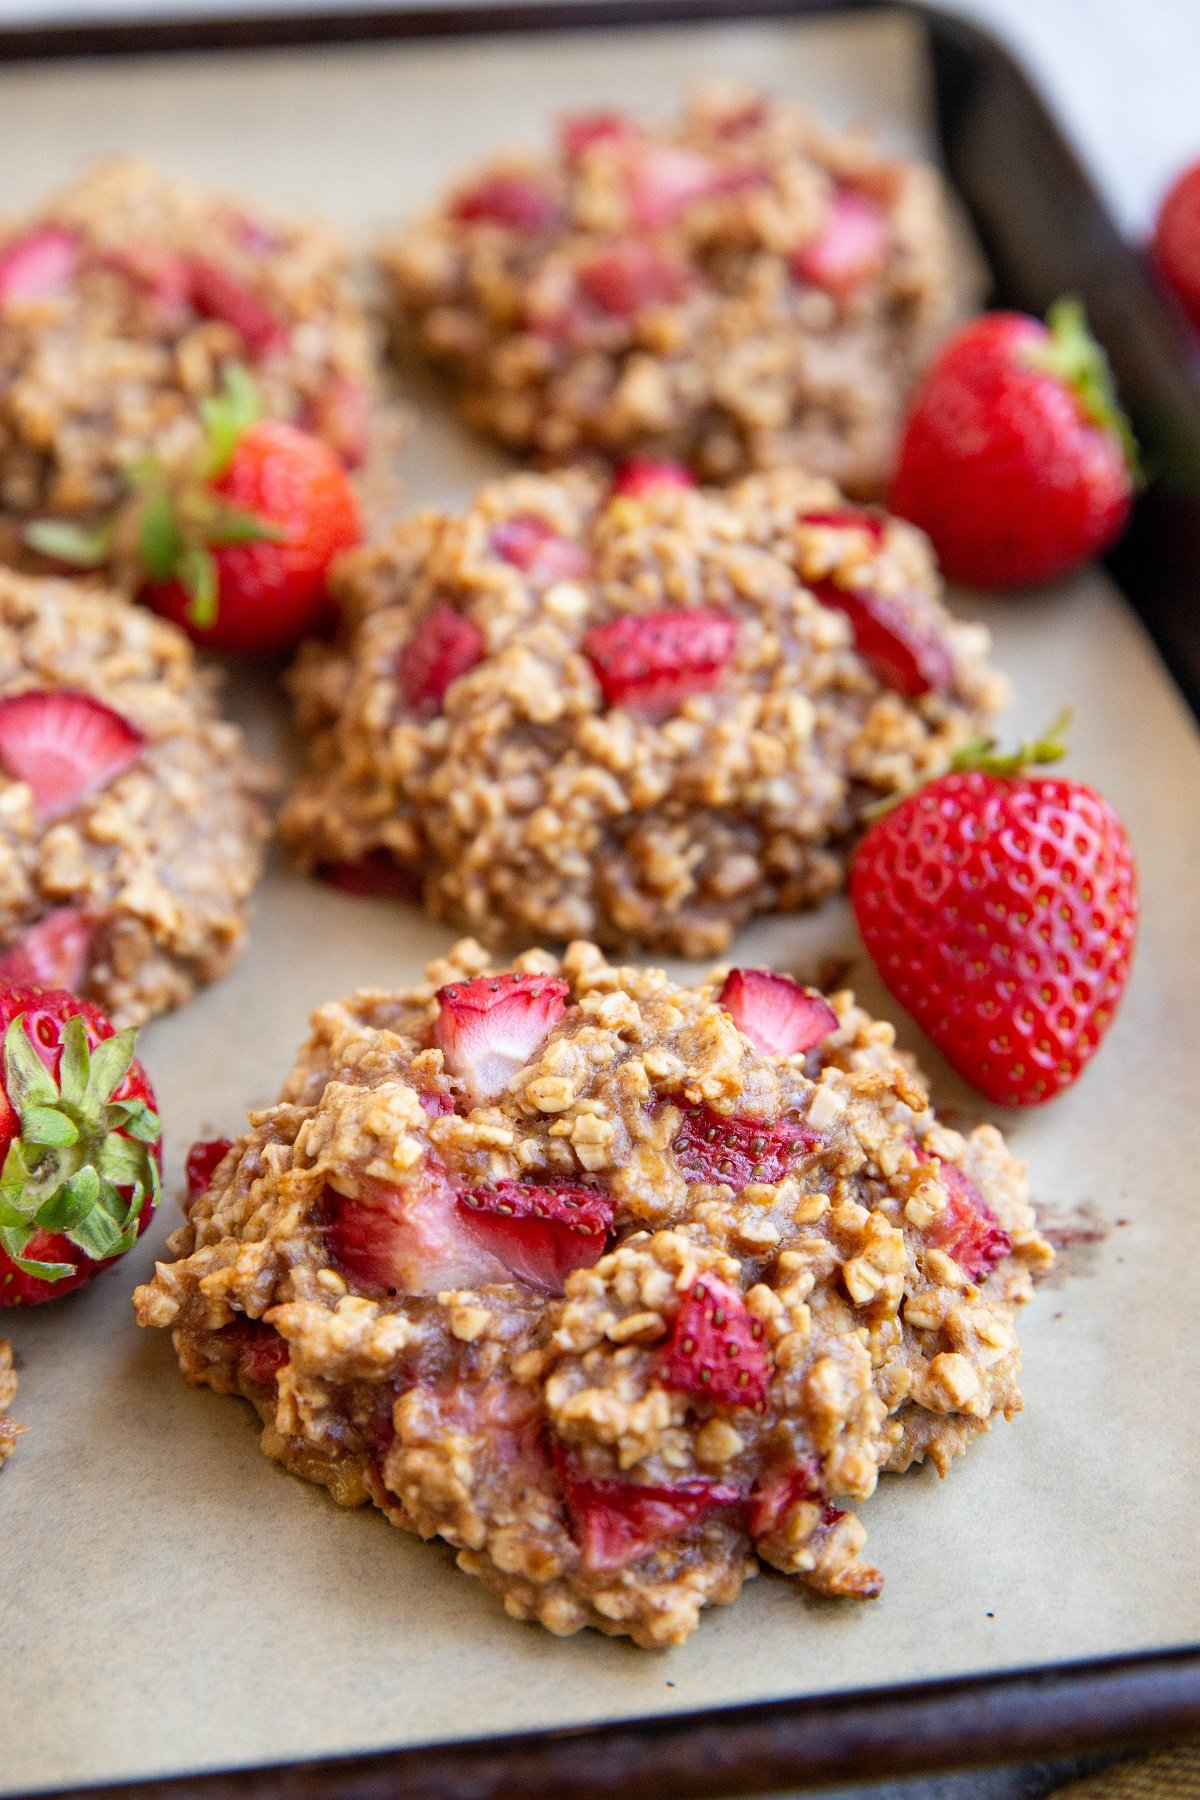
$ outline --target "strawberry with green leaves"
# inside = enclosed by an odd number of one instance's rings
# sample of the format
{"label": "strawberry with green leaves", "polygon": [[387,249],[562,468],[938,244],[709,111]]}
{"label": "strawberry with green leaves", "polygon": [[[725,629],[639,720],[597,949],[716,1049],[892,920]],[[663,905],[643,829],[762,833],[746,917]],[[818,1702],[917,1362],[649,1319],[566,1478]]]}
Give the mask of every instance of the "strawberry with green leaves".
{"label": "strawberry with green leaves", "polygon": [[134,1029],[116,1032],[97,1008],[62,991],[0,987],[0,1034],[3,1040],[3,1073],[0,1082],[0,1306],[32,1306],[74,1290],[132,1247],[151,1220],[158,1195],[161,1172],[161,1129],[152,1087],[135,1053]]}
{"label": "strawberry with green leaves", "polygon": [[212,650],[257,654],[285,651],[324,626],[332,614],[325,581],[334,556],[362,541],[363,523],[357,496],[340,460],[320,439],[287,423],[259,419],[255,391],[243,369],[228,367],[222,393],[202,404],[206,440],[198,460],[180,475],[154,459],[130,471],[130,496],[116,514],[96,528],[51,519],[34,523],[24,533],[30,548],[56,560],[83,567],[110,566],[152,609],[180,625],[197,643]]}

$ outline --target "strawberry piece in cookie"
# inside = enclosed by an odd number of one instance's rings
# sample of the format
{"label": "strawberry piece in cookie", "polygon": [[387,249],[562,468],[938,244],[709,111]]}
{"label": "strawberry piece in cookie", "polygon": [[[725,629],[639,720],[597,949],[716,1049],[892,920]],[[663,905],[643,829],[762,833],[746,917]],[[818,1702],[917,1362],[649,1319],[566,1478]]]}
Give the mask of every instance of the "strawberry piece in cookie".
{"label": "strawberry piece in cookie", "polygon": [[6,244],[0,252],[0,307],[12,302],[28,302],[46,299],[63,292],[78,267],[80,251],[77,235],[61,228],[48,226],[32,231]]}
{"label": "strawberry piece in cookie", "polygon": [[74,992],[84,977],[94,936],[94,924],[84,911],[75,907],[59,907],[50,912],[20,935],[8,950],[0,956],[0,984],[61,988]]}
{"label": "strawberry piece in cookie", "polygon": [[673,711],[688,695],[710,691],[718,684],[734,654],[737,640],[737,620],[716,608],[694,608],[623,617],[593,628],[584,638],[582,647],[593,667],[607,705],[655,715]]}
{"label": "strawberry piece in cookie", "polygon": [[822,995],[774,971],[758,969],[732,969],[726,978],[718,998],[738,1026],[764,1055],[789,1056],[811,1051],[837,1027],[837,1016]]}
{"label": "strawberry piece in cookie", "polygon": [[[236,1151],[202,1169],[174,1255],[134,1297],[140,1322],[170,1328],[185,1372],[256,1407],[267,1453],[354,1505],[370,1499],[398,1527],[452,1544],[458,1568],[483,1581],[513,1618],[538,1620],[558,1636],[589,1626],[655,1648],[684,1641],[706,1606],[729,1603],[762,1561],[820,1594],[867,1600],[881,1589],[859,1516],[881,1473],[929,1457],[940,1471],[995,1419],[1020,1409],[1014,1314],[1049,1261],[1018,1164],[990,1126],[964,1138],[936,1124],[913,1065],[843,991],[805,1056],[763,1048],[731,1022],[722,971],[691,987],[654,968],[610,965],[592,944],[575,941],[560,959],[538,950],[495,972],[468,939],[406,993],[372,988],[321,1008],[276,1106],[255,1111]],[[735,1113],[708,1107],[696,1092],[720,1094]]]}
{"label": "strawberry piece in cookie", "polygon": [[438,603],[424,620],[418,622],[400,652],[397,661],[397,682],[405,704],[417,711],[433,715],[442,709],[446,693],[453,682],[471,670],[483,657],[485,646],[482,634],[474,624],[447,605]]}
{"label": "strawberry piece in cookie", "polygon": [[146,741],[140,731],[112,708],[85,693],[61,690],[28,690],[0,701],[0,766],[9,776],[30,786],[39,816],[49,822],[73,811],[81,800],[112,782],[136,761]]}
{"label": "strawberry piece in cookie", "polygon": [[461,1081],[470,1098],[478,1104],[500,1093],[513,1075],[532,1058],[564,1013],[569,990],[564,981],[533,974],[509,974],[447,985],[438,992],[438,1014],[433,1037],[443,1054],[448,1071]]}
{"label": "strawberry piece in cookie", "polygon": [[849,188],[836,189],[829,202],[827,218],[818,235],[797,251],[792,260],[793,271],[799,279],[821,289],[844,303],[879,276],[887,262],[888,228],[886,215],[879,203]]}

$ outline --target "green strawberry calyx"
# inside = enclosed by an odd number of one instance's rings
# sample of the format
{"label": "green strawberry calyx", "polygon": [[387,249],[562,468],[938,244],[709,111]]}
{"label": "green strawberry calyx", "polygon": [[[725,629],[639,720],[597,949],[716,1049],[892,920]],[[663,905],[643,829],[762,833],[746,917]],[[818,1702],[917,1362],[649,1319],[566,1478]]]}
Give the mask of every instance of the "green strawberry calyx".
{"label": "green strawberry calyx", "polygon": [[1048,339],[1027,348],[1024,359],[1028,365],[1058,378],[1072,390],[1086,419],[1100,429],[1112,433],[1119,440],[1131,478],[1136,484],[1142,480],[1140,453],[1128,418],[1120,405],[1109,359],[1088,326],[1083,305],[1074,297],[1063,297],[1051,306],[1046,317]]}
{"label": "green strawberry calyx", "polygon": [[[969,741],[953,755],[944,773],[980,772],[1003,777],[1018,778],[1031,768],[1057,763],[1068,755],[1066,736],[1072,720],[1072,709],[1065,706],[1045,730],[1019,744],[1014,751],[1001,751],[994,737],[983,736]],[[880,819],[921,788],[939,779],[939,774],[921,778],[863,808],[863,817],[870,822]]]}
{"label": "green strawberry calyx", "polygon": [[205,434],[195,459],[181,476],[156,457],[144,458],[125,471],[130,492],[115,512],[102,522],[85,524],[57,519],[34,520],[23,531],[24,541],[36,552],[75,567],[94,568],[111,565],[119,578],[132,587],[178,581],[190,597],[189,619],[202,630],[216,622],[219,598],[219,574],[212,550],[233,544],[285,540],[286,532],[280,525],[251,512],[231,506],[211,485],[227,472],[243,434],[261,416],[257,394],[247,370],[236,363],[224,366],[220,391],[199,404]]}
{"label": "green strawberry calyx", "polygon": [[143,1099],[114,1100],[134,1058],[135,1032],[131,1027],[91,1047],[82,1017],[71,1017],[63,1028],[59,1079],[48,1072],[28,1034],[23,1013],[8,1025],[3,1044],[4,1087],[19,1124],[0,1169],[0,1245],[21,1272],[53,1283],[77,1273],[73,1263],[42,1261],[25,1254],[36,1232],[60,1234],[97,1264],[124,1253],[136,1242],[143,1209],[158,1198],[160,1175],[154,1148],[162,1137],[159,1116]]}

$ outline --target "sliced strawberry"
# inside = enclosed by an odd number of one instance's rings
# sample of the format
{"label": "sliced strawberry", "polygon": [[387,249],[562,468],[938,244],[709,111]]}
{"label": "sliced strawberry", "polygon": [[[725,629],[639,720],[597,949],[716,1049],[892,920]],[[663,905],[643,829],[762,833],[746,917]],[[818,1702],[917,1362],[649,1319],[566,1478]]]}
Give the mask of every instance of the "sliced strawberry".
{"label": "sliced strawberry", "polygon": [[627,195],[631,221],[638,230],[653,231],[671,224],[695,201],[712,197],[724,191],[725,181],[722,169],[708,157],[691,150],[671,145],[647,142],[638,146],[629,153],[627,172]]}
{"label": "sliced strawberry", "polygon": [[800,515],[798,520],[800,524],[841,529],[855,529],[867,532],[874,547],[882,542],[886,522],[879,515],[862,509],[846,507],[839,509],[812,512]]}
{"label": "sliced strawberry", "polygon": [[748,1312],[740,1294],[725,1282],[707,1274],[694,1283],[678,1308],[670,1340],[664,1348],[660,1374],[664,1386],[708,1397],[720,1404],[763,1409],[770,1375],[762,1323]]}
{"label": "sliced strawberry", "polygon": [[527,177],[497,173],[485,178],[473,187],[459,194],[451,206],[451,217],[463,223],[490,223],[529,233],[546,230],[555,220],[559,211],[554,198],[541,184]]}
{"label": "sliced strawberry", "polygon": [[631,319],[648,306],[677,303],[687,297],[693,286],[693,275],[687,265],[678,259],[639,239],[619,240],[595,253],[577,268],[576,277],[579,290],[592,304],[611,316]]}
{"label": "sliced strawberry", "polygon": [[672,1147],[681,1173],[688,1182],[725,1183],[739,1193],[749,1182],[776,1184],[792,1173],[797,1164],[821,1143],[820,1136],[795,1117],[785,1117],[768,1126],[752,1119],[725,1116],[702,1104],[686,1108]]}
{"label": "sliced strawberry", "polygon": [[439,1014],[433,1028],[434,1043],[442,1050],[447,1070],[465,1083],[474,1102],[483,1102],[500,1093],[517,1070],[527,1065],[564,1013],[570,989],[564,981],[540,975],[507,973],[444,986],[438,993]]}
{"label": "sliced strawberry", "polygon": [[82,799],[113,781],[137,759],[145,744],[144,736],[120,714],[87,694],[67,689],[57,690],[29,690],[0,701],[0,766],[12,778],[30,785],[39,817],[50,821],[69,813]]}
{"label": "sliced strawberry", "polygon": [[494,553],[511,565],[545,582],[584,578],[590,571],[590,558],[582,546],[554,531],[545,521],[533,514],[521,514],[500,522],[491,531],[489,542]]}
{"label": "sliced strawberry", "polygon": [[867,590],[851,590],[826,579],[808,583],[820,604],[843,613],[850,621],[856,650],[882,684],[911,699],[927,693],[947,693],[954,685],[954,667],[949,651],[934,628],[915,617],[902,600]]}
{"label": "sliced strawberry", "polygon": [[624,143],[638,139],[642,134],[639,125],[626,114],[613,110],[568,115],[560,121],[558,133],[559,145],[566,162],[576,165],[594,145]]}
{"label": "sliced strawberry", "polygon": [[576,1269],[593,1266],[603,1253],[613,1217],[613,1200],[592,1190],[572,1185],[542,1186],[506,1180],[461,1196],[458,1203],[480,1243],[508,1266],[517,1277],[552,1292],[562,1292],[566,1276]]}
{"label": "sliced strawberry", "polygon": [[[999,1223],[972,1180],[958,1165],[941,1159],[938,1179],[948,1195],[947,1206],[929,1232],[930,1243],[950,1255],[972,1282],[982,1283],[1012,1250],[1012,1239]],[[930,1161],[929,1154],[918,1146],[916,1154],[922,1162]]]}
{"label": "sliced strawberry", "polygon": [[64,291],[75,273],[80,260],[80,244],[75,234],[63,228],[46,225],[12,240],[0,249],[0,306],[11,301],[30,301],[53,297]]}
{"label": "sliced strawberry", "polygon": [[65,906],[54,910],[28,928],[0,958],[0,984],[63,989],[73,993],[83,979],[94,935],[94,924],[84,912],[77,908]]}
{"label": "sliced strawberry", "polygon": [[623,616],[586,632],[581,646],[592,665],[607,705],[650,714],[664,715],[675,710],[686,697],[715,689],[734,654],[738,631],[737,619],[717,608],[690,608]]}
{"label": "sliced strawberry", "polygon": [[221,1330],[218,1335],[237,1347],[240,1372],[256,1385],[272,1388],[276,1387],[279,1371],[289,1362],[289,1347],[279,1332],[263,1321],[241,1318]]}
{"label": "sliced strawberry", "polygon": [[746,1525],[752,1538],[759,1539],[770,1535],[780,1527],[793,1507],[803,1502],[818,1502],[821,1508],[821,1527],[831,1526],[844,1516],[843,1512],[824,1499],[821,1493],[815,1462],[808,1462],[791,1468],[778,1470],[760,1477],[755,1483],[746,1505]]}
{"label": "sliced strawberry", "polygon": [[208,1190],[216,1170],[232,1146],[231,1140],[224,1138],[194,1142],[187,1154],[185,1172],[189,1196],[193,1199],[197,1199]]}
{"label": "sliced strawberry", "polygon": [[888,230],[886,214],[876,202],[853,190],[840,187],[831,197],[826,220],[819,234],[793,254],[792,269],[799,279],[845,301],[881,271],[886,257]]}
{"label": "sliced strawberry", "polygon": [[438,603],[424,620],[418,622],[397,657],[396,678],[403,700],[415,711],[432,714],[442,709],[446,693],[451,684],[477,665],[485,653],[485,641],[478,627],[445,603]]}
{"label": "sliced strawberry", "polygon": [[357,861],[319,865],[317,873],[327,883],[342,892],[357,897],[413,900],[419,897],[419,882],[414,871],[405,868],[384,850],[375,850]]}
{"label": "sliced strawberry", "polygon": [[729,1484],[697,1478],[671,1487],[638,1484],[618,1479],[597,1481],[585,1477],[557,1442],[554,1446],[555,1465],[573,1533],[579,1545],[584,1569],[593,1573],[613,1571],[639,1559],[658,1544],[679,1535],[713,1509],[738,1504],[742,1495]]}
{"label": "sliced strawberry", "polygon": [[837,1016],[822,995],[773,970],[731,969],[716,1000],[763,1055],[782,1057],[805,1053],[815,1047],[837,1027]]}
{"label": "sliced strawberry", "polygon": [[441,1165],[428,1152],[422,1178],[400,1188],[380,1187],[368,1197],[352,1199],[327,1188],[323,1210],[333,1258],[356,1286],[370,1293],[425,1295],[510,1280],[509,1268],[483,1246],[462,1217]]}
{"label": "sliced strawberry", "polygon": [[242,340],[248,354],[254,358],[261,358],[286,347],[289,334],[284,324],[258,295],[218,265],[203,257],[191,257],[187,261],[188,293],[191,303],[201,317],[227,323]]}
{"label": "sliced strawberry", "polygon": [[698,485],[695,477],[683,464],[672,461],[658,461],[642,458],[631,458],[620,465],[616,471],[611,488],[612,495],[641,499],[658,492],[695,489]]}

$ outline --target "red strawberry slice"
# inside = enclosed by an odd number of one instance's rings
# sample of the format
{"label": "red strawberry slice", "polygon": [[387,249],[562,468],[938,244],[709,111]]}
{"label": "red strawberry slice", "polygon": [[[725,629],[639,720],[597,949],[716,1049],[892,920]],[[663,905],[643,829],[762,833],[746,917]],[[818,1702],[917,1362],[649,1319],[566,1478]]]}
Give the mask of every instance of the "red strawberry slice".
{"label": "red strawberry slice", "polygon": [[506,1180],[461,1196],[458,1203],[478,1241],[521,1279],[552,1292],[562,1292],[566,1276],[578,1268],[591,1267],[603,1253],[613,1217],[613,1202],[608,1196],[575,1185],[539,1186]]}
{"label": "red strawberry slice", "polygon": [[558,1443],[554,1444],[554,1461],[573,1533],[579,1545],[585,1571],[599,1573],[623,1568],[666,1540],[676,1537],[715,1508],[739,1504],[742,1495],[730,1485],[697,1478],[674,1486],[641,1485],[618,1479],[596,1481],[583,1476]]}
{"label": "red strawberry slice", "polygon": [[900,599],[865,590],[851,590],[826,579],[808,583],[819,603],[843,614],[849,619],[856,650],[882,684],[911,699],[925,694],[950,692],[954,683],[954,667],[949,651],[933,627],[918,619]]}
{"label": "red strawberry slice", "polygon": [[30,690],[0,701],[0,766],[9,776],[32,787],[36,811],[42,820],[53,820],[70,812],[82,799],[113,781],[137,759],[146,742],[142,734],[117,712],[85,693],[67,690]]}
{"label": "red strawberry slice", "polygon": [[739,1193],[750,1181],[776,1184],[792,1173],[797,1164],[822,1142],[820,1136],[795,1117],[785,1117],[769,1125],[751,1119],[725,1116],[704,1105],[687,1107],[672,1146],[681,1172],[688,1183],[725,1183]]}
{"label": "red strawberry slice", "polygon": [[[929,1242],[950,1255],[971,1281],[981,1284],[1012,1250],[1012,1239],[999,1223],[972,1180],[957,1164],[941,1159],[938,1179],[949,1197],[946,1208],[930,1229]],[[920,1161],[929,1162],[929,1154],[918,1146],[916,1153]]]}
{"label": "red strawberry slice", "polygon": [[866,532],[875,547],[882,542],[885,529],[885,520],[876,514],[862,509],[848,508],[812,512],[800,515],[798,520],[799,524],[840,529],[854,529]]}
{"label": "red strawberry slice", "polygon": [[528,233],[544,230],[556,221],[558,210],[554,198],[537,181],[517,175],[493,174],[457,196],[450,209],[452,218],[464,223],[489,223]]}
{"label": "red strawberry slice", "polygon": [[716,1000],[763,1055],[783,1057],[809,1052],[838,1026],[837,1016],[823,996],[772,970],[732,969],[726,978]]}
{"label": "red strawberry slice", "polygon": [[853,190],[844,188],[836,190],[831,198],[825,224],[817,236],[793,254],[792,269],[799,279],[845,301],[882,270],[886,254],[888,229],[886,214],[876,202]]}
{"label": "red strawberry slice", "polygon": [[660,1374],[664,1386],[711,1398],[719,1404],[763,1409],[770,1375],[762,1323],[748,1312],[739,1292],[717,1277],[706,1275],[697,1280],[684,1298],[677,1313],[671,1337],[664,1350]]}
{"label": "red strawberry slice", "polygon": [[686,298],[693,288],[693,276],[686,264],[640,239],[619,240],[588,258],[576,271],[577,284],[581,292],[593,305],[610,316],[631,319],[648,306],[678,303]]}
{"label": "red strawberry slice", "polygon": [[631,221],[638,230],[653,231],[672,224],[693,202],[722,193],[726,184],[722,169],[708,157],[691,150],[671,145],[646,143],[631,151],[627,171],[627,194]]}
{"label": "red strawberry slice", "polygon": [[751,1491],[746,1508],[747,1529],[753,1539],[766,1537],[778,1529],[794,1506],[803,1502],[817,1501],[821,1507],[821,1526],[827,1527],[836,1523],[845,1514],[822,1497],[815,1463],[809,1462],[792,1468],[779,1470],[759,1478]]}
{"label": "red strawberry slice", "polygon": [[545,581],[580,579],[588,574],[591,566],[588,554],[582,546],[562,536],[536,515],[521,514],[500,522],[491,531],[489,542],[494,553],[524,573]]}
{"label": "red strawberry slice", "polygon": [[253,358],[262,358],[287,346],[289,331],[259,296],[218,265],[201,256],[187,259],[188,293],[192,305],[201,317],[228,324],[240,337],[247,352]]}
{"label": "red strawberry slice", "polygon": [[478,627],[445,603],[439,603],[413,630],[397,657],[396,678],[403,699],[413,710],[430,714],[440,712],[450,685],[477,665],[485,654],[485,641]]}
{"label": "red strawberry slice", "polygon": [[324,1213],[331,1252],[342,1271],[362,1290],[375,1295],[426,1295],[511,1280],[508,1267],[484,1247],[463,1218],[441,1165],[428,1153],[421,1179],[407,1183],[403,1189],[380,1186],[369,1195],[353,1199],[326,1189]]}
{"label": "red strawberry slice", "polygon": [[0,249],[0,306],[11,301],[31,301],[56,296],[66,288],[76,271],[80,260],[80,246],[75,234],[61,227],[47,226],[19,236]]}
{"label": "red strawberry slice", "polygon": [[257,1385],[272,1388],[276,1387],[279,1371],[289,1362],[289,1347],[278,1331],[263,1321],[242,1318],[223,1328],[218,1335],[237,1347],[240,1373]]}
{"label": "red strawberry slice", "polygon": [[698,485],[695,477],[683,464],[672,461],[657,461],[641,458],[631,458],[619,466],[614,477],[611,490],[612,495],[640,499],[661,492],[695,489]]}
{"label": "red strawberry slice", "polygon": [[65,906],[56,909],[27,929],[0,959],[0,983],[43,988],[58,988],[74,993],[83,979],[94,934],[94,924],[81,909]]}
{"label": "red strawberry slice", "polygon": [[569,992],[567,982],[540,975],[507,973],[444,986],[437,994],[439,1014],[433,1028],[434,1043],[442,1050],[448,1072],[462,1079],[475,1103],[486,1101],[502,1091],[514,1073],[532,1059],[564,1012]]}
{"label": "red strawberry slice", "polygon": [[198,1198],[208,1190],[216,1170],[232,1146],[232,1141],[224,1137],[211,1140],[201,1140],[194,1143],[188,1151],[185,1167],[185,1174],[189,1196],[193,1199]]}
{"label": "red strawberry slice", "polygon": [[641,137],[641,128],[627,115],[615,110],[600,111],[570,115],[561,120],[558,132],[559,146],[566,161],[575,165],[596,145],[626,143]]}
{"label": "red strawberry slice", "polygon": [[669,609],[636,616],[627,615],[587,631],[582,641],[582,649],[591,662],[606,704],[652,715],[667,715],[689,696],[715,689],[734,654],[738,631],[737,619],[716,608]]}
{"label": "red strawberry slice", "polygon": [[317,871],[321,879],[339,891],[359,898],[385,898],[413,900],[419,897],[419,883],[415,872],[400,865],[386,851],[378,850],[369,853],[358,861],[318,865]]}

